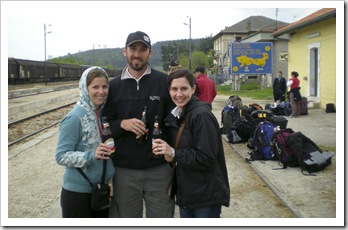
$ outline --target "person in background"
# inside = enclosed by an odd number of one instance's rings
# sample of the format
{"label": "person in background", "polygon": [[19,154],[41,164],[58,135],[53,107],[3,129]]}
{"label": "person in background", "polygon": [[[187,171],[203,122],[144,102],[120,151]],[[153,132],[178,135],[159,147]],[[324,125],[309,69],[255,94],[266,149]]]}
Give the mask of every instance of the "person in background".
{"label": "person in background", "polygon": [[171,72],[172,72],[178,69],[183,68],[179,63],[177,60],[172,60],[169,66],[168,76]]}
{"label": "person in background", "polygon": [[300,107],[302,98],[300,92],[300,81],[298,78],[299,75],[298,72],[294,71],[290,73],[292,78],[288,81],[287,86],[290,87],[290,94],[289,94],[292,111],[291,115],[288,117],[299,117],[300,115]]}
{"label": "person in background", "polygon": [[202,66],[198,66],[195,70],[197,87],[198,87],[198,92],[196,92],[197,97],[202,101],[205,101],[210,103],[211,105],[216,95],[217,95],[215,83],[204,74],[205,70],[206,69]]}
{"label": "person in background", "polygon": [[55,157],[57,164],[65,166],[60,202],[62,210],[62,218],[86,218],[90,217],[97,218],[105,218],[109,217],[109,208],[99,211],[93,211],[90,206],[91,198],[92,186],[79,172],[76,168],[81,168],[88,178],[94,184],[101,183],[103,168],[103,161],[107,160],[105,181],[102,181],[107,184],[109,180],[113,177],[115,170],[110,157],[111,152],[107,146],[102,143],[102,126],[100,112],[104,105],[108,94],[108,75],[101,67],[91,67],[83,72],[79,82],[80,98],[76,105],[62,120],[60,124],[59,137]]}
{"label": "person in background", "polygon": [[[180,69],[170,74],[168,78],[168,88],[171,97],[176,106],[172,111],[165,119],[165,124],[168,130],[166,141],[161,139],[154,139],[153,153],[157,155],[164,155],[164,159],[175,167],[175,179],[176,183],[172,186],[177,187],[176,197],[177,203],[180,208],[180,218],[220,218],[222,205],[229,207],[230,199],[230,191],[222,139],[218,122],[211,110],[211,103],[200,101],[194,94],[196,88],[195,83],[195,79],[191,71],[187,69]],[[178,141],[177,147],[174,146],[181,125],[185,120],[185,123],[181,137]]]}
{"label": "person in background", "polygon": [[[171,168],[164,158],[155,158],[152,153],[152,133],[154,125],[155,117],[158,116],[160,129],[165,133],[163,119],[171,110],[174,106],[167,89],[167,75],[150,67],[149,60],[152,54],[151,43],[149,36],[145,33],[141,31],[137,31],[128,35],[123,53],[128,63],[121,74],[122,75],[115,78],[110,81],[110,91],[103,113],[108,116],[112,132],[114,136],[116,150],[113,162],[117,171],[113,180],[113,198],[112,205],[110,209],[110,217],[133,218],[139,218],[143,217],[143,206],[145,201],[146,213],[146,217],[151,218],[172,218],[174,215],[174,200],[167,195],[168,188],[170,184],[172,173]],[[147,112],[146,116],[149,126],[148,128],[141,120],[142,112],[147,105]],[[139,144],[139,137],[147,133],[147,140],[143,143]]]}
{"label": "person in background", "polygon": [[287,84],[286,80],[282,75],[282,71],[278,71],[278,77],[274,79],[273,85],[273,89],[274,101],[275,102],[279,101],[279,103],[285,101],[285,96],[287,88]]}

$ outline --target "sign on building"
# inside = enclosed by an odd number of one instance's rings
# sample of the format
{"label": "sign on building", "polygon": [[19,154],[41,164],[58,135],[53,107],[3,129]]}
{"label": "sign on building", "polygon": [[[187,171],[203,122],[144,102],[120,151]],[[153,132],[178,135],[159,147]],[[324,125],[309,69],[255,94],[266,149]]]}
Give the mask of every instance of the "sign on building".
{"label": "sign on building", "polygon": [[282,61],[288,61],[288,53],[286,52],[280,52],[279,55],[279,60]]}
{"label": "sign on building", "polygon": [[272,42],[257,42],[253,43],[233,42],[231,45],[231,58],[232,66],[231,70],[232,74],[272,74]]}

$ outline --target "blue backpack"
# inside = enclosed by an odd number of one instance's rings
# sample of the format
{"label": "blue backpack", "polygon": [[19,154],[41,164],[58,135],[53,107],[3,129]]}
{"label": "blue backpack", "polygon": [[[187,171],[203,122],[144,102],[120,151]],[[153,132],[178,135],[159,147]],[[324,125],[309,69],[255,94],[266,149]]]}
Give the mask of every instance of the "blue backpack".
{"label": "blue backpack", "polygon": [[258,160],[276,160],[277,158],[272,146],[272,141],[274,136],[275,130],[275,125],[271,122],[260,122],[254,132],[253,141],[254,151],[253,149],[254,154],[255,154],[259,155],[260,159]]}

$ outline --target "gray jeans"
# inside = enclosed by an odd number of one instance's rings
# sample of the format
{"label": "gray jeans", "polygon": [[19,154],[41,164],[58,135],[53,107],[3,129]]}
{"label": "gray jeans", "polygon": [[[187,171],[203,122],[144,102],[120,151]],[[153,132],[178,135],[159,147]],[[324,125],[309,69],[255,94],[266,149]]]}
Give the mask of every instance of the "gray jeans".
{"label": "gray jeans", "polygon": [[292,92],[290,92],[290,102],[292,110],[292,114],[291,115],[296,117],[299,116],[300,116],[301,108],[300,106],[301,102],[302,101],[295,101],[294,96]]}
{"label": "gray jeans", "polygon": [[134,169],[115,167],[116,174],[113,178],[113,200],[109,212],[110,218],[143,218],[143,207],[145,206],[146,210],[145,211],[146,218],[173,218],[174,214],[174,199],[170,199],[168,195],[168,190],[171,180],[172,170],[168,164],[164,164],[156,167],[144,169]]}

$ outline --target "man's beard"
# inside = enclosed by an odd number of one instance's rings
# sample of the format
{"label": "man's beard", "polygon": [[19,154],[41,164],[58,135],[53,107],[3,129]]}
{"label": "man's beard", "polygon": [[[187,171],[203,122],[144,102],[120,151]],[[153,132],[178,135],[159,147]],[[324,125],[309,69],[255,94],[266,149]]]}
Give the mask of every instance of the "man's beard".
{"label": "man's beard", "polygon": [[138,72],[144,70],[145,67],[146,69],[147,63],[148,62],[143,63],[145,62],[139,63],[141,64],[134,65],[131,59],[128,59],[128,64],[133,70]]}

